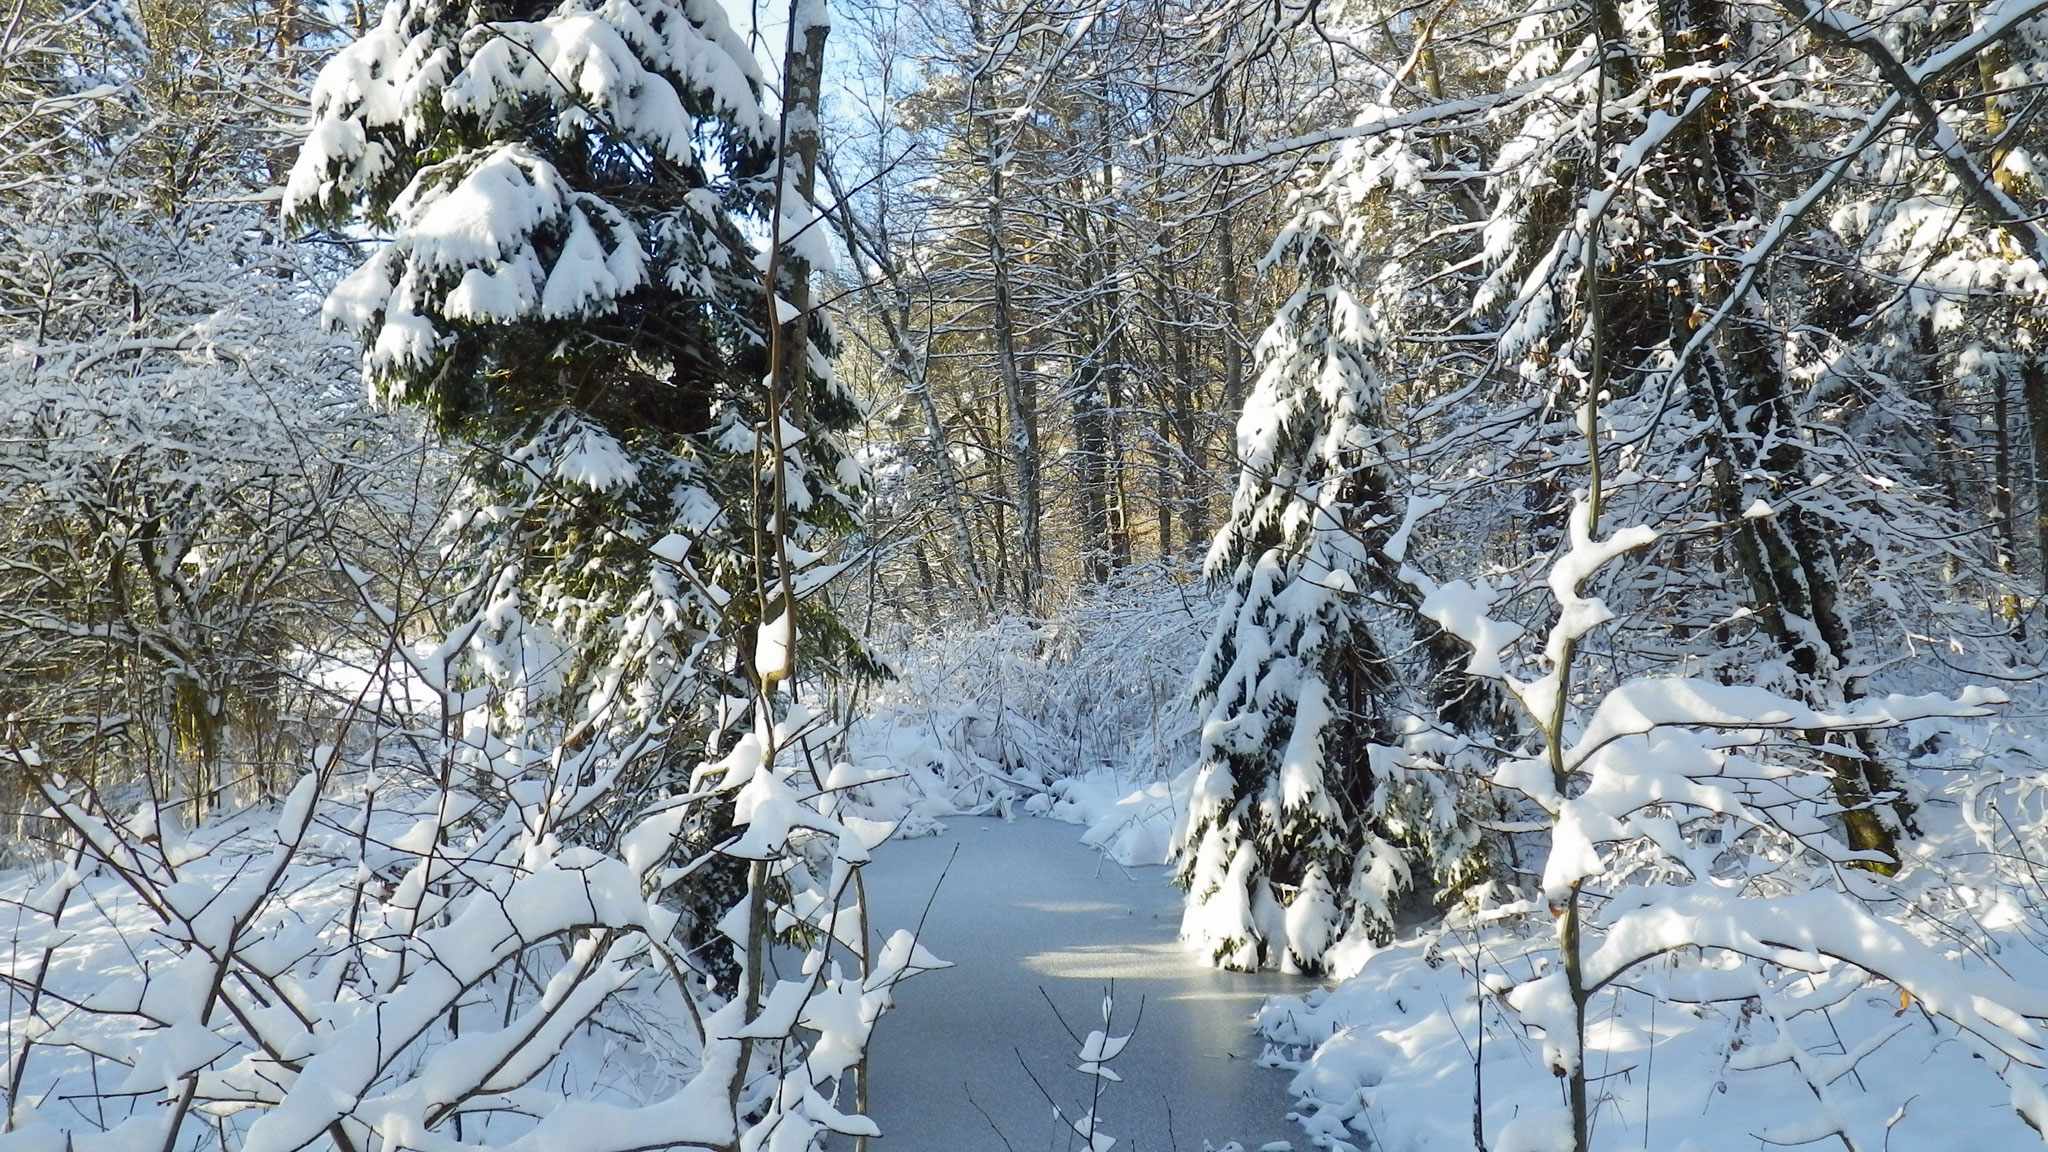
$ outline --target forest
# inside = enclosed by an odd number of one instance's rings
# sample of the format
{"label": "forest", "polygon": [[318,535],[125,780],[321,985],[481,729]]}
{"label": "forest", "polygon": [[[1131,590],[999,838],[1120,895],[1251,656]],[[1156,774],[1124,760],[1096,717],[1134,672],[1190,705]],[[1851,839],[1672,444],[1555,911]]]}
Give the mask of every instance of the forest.
{"label": "forest", "polygon": [[[1265,1151],[2021,1150],[2048,1136],[2048,0],[523,0],[7,0],[0,50],[0,1152],[789,1152],[1245,1149],[1122,1109],[1138,1096],[1235,1109]],[[1181,984],[1048,979],[982,1048],[1049,1040],[1004,1067],[1031,1106],[950,1128],[905,1085],[968,1075],[929,1013],[1081,954],[1142,959]],[[1228,993],[1229,1052],[1183,1051],[1174,1014]],[[1129,916],[1122,943],[1024,939],[1091,908]],[[1246,1094],[1116,1071],[1229,1060]],[[1016,911],[1001,942],[957,932],[976,904]],[[1039,820],[1102,859],[1055,862]]]}

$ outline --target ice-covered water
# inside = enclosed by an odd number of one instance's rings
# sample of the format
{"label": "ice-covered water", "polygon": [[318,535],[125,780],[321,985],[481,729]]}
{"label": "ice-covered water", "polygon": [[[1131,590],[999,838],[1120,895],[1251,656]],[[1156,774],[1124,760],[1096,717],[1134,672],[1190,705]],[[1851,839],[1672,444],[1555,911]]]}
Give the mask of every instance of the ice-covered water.
{"label": "ice-covered water", "polygon": [[957,967],[920,976],[898,989],[898,1007],[879,1024],[874,1044],[871,1113],[884,1131],[873,1152],[960,1152],[1084,1148],[1087,1143],[1060,1125],[1024,1067],[1073,1114],[1086,1109],[1091,1078],[1075,1072],[1077,1049],[1046,1000],[1082,1038],[1100,1025],[1102,993],[1115,981],[1115,1034],[1124,1033],[1144,1003],[1135,1038],[1111,1066],[1124,1079],[1103,1085],[1099,1131],[1118,1138],[1117,1152],[1197,1152],[1235,1139],[1252,1151],[1284,1140],[1306,1147],[1286,1118],[1288,1073],[1260,1066],[1249,1018],[1267,994],[1303,992],[1312,981],[1270,973],[1224,973],[1197,965],[1176,941],[1181,902],[1163,867],[1122,868],[1077,842],[1074,827],[1043,820],[950,819],[947,834],[883,845],[867,872],[875,926],[884,931],[916,923],[930,897],[922,936],[928,948]]}

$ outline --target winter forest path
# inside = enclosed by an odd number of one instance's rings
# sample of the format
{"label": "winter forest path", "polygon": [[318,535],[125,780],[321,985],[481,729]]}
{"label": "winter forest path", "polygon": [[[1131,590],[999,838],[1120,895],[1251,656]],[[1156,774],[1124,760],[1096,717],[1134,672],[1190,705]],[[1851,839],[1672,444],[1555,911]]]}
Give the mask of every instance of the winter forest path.
{"label": "winter forest path", "polygon": [[1018,1057],[1071,1116],[1086,1108],[1090,1078],[1075,1072],[1077,1048],[1047,1004],[1048,996],[1077,1035],[1100,1027],[1102,993],[1114,977],[1116,1034],[1127,1033],[1144,997],[1143,1016],[1128,1047],[1111,1065],[1124,1081],[1104,1084],[1099,1130],[1117,1138],[1116,1152],[1194,1152],[1235,1139],[1251,1152],[1276,1141],[1307,1147],[1298,1129],[1286,1121],[1288,1074],[1258,1065],[1250,1018],[1266,995],[1303,992],[1312,981],[1273,973],[1227,973],[1198,966],[1177,941],[1181,897],[1161,867],[1122,868],[1077,841],[1078,828],[1040,818],[998,819],[951,819],[944,835],[885,844],[866,871],[874,926],[882,932],[914,926],[938,883],[921,940],[955,967],[922,975],[897,990],[897,1007],[880,1021],[874,1043],[872,1113],[885,1135],[869,1143],[873,1152],[1037,1152],[1084,1148],[1087,1143],[1058,1125]]}

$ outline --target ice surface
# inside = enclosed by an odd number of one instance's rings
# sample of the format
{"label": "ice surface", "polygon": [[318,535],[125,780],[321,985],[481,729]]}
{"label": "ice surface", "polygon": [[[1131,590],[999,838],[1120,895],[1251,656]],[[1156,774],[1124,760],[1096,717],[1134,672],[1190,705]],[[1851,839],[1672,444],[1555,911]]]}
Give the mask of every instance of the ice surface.
{"label": "ice surface", "polygon": [[[872,1114],[885,1134],[870,1145],[877,1152],[944,1152],[1003,1147],[1066,1147],[1070,1136],[1019,1064],[1019,1054],[1072,1120],[1085,1114],[1094,1078],[1074,1072],[1076,1057],[1099,1024],[1102,991],[1114,979],[1116,1012],[1105,1050],[1137,1020],[1135,1033],[1112,1063],[1122,1082],[1104,1082],[1096,1116],[1121,1149],[1194,1149],[1235,1139],[1252,1148],[1290,1139],[1285,1075],[1260,1066],[1249,1020],[1268,994],[1301,994],[1315,982],[1274,973],[1230,973],[1203,967],[1176,940],[1181,901],[1162,867],[1120,868],[1074,840],[1074,829],[1048,820],[951,819],[949,834],[882,845],[866,874],[877,924],[924,924],[923,942],[958,966],[924,976],[897,994],[897,1006],[876,1030]],[[1048,995],[1077,1034],[1069,1037],[1046,1003]],[[928,918],[923,911],[934,884],[940,884]],[[831,1149],[850,1149],[852,1141],[834,1138]]]}

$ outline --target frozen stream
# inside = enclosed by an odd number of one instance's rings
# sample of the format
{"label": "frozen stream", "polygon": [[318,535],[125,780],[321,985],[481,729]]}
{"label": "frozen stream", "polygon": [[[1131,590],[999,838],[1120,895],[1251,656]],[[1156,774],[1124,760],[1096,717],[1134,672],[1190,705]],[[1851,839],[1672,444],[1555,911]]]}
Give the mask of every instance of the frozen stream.
{"label": "frozen stream", "polygon": [[1103,991],[1115,981],[1116,1033],[1126,1032],[1144,997],[1143,1017],[1127,1050],[1111,1064],[1124,1080],[1104,1086],[1100,1131],[1118,1138],[1117,1152],[1201,1152],[1205,1139],[1218,1148],[1235,1139],[1250,1152],[1283,1140],[1306,1148],[1298,1129],[1286,1122],[1288,1073],[1259,1066],[1249,1018],[1267,994],[1302,991],[1305,978],[1221,972],[1195,965],[1178,944],[1179,896],[1161,867],[1123,869],[1077,841],[1077,827],[1024,817],[1011,824],[992,819],[949,819],[947,834],[884,845],[866,871],[875,927],[883,932],[914,924],[938,884],[922,939],[931,952],[957,966],[918,976],[897,990],[897,1007],[880,1022],[874,1044],[872,1113],[885,1135],[870,1143],[874,1152],[1038,1152],[1086,1147],[1052,1119],[1050,1107],[1020,1066],[1020,1058],[1065,1107],[1085,1103],[1090,1078],[1074,1072],[1076,1048],[1047,1004],[1047,995],[1078,1034],[1099,1027]]}

